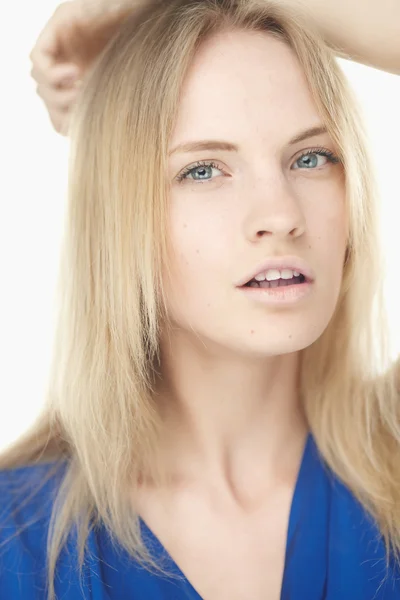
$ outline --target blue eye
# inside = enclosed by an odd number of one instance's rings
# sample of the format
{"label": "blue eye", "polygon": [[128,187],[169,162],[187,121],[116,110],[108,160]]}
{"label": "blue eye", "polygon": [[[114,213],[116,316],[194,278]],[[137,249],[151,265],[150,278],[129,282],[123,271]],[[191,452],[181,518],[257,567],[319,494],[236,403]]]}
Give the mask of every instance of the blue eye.
{"label": "blue eye", "polygon": [[326,158],[328,162],[335,164],[339,163],[340,159],[336,155],[330,151],[323,148],[313,148],[315,149],[310,149],[302,153],[302,155],[296,159],[295,164],[302,160],[306,158],[308,159],[304,164],[306,169],[310,169],[312,170],[319,165],[317,156],[322,156]]}
{"label": "blue eye", "polygon": [[[212,161],[200,161],[186,168],[175,178],[180,184],[186,180],[193,181],[197,183],[213,181],[213,170],[217,170],[221,173],[226,174],[221,167]],[[336,164],[342,161],[332,152],[323,148],[313,148],[303,152],[301,156],[297,158],[294,164],[298,163],[304,159],[308,159],[303,164],[305,169],[312,170],[319,166],[317,156],[322,156],[326,158],[329,163]],[[296,170],[301,167],[295,167],[294,170]]]}
{"label": "blue eye", "polygon": [[213,169],[223,172],[221,168],[217,166],[214,162],[200,161],[194,165],[187,168],[182,171],[176,178],[179,183],[185,180],[190,180],[198,182],[205,181],[210,181],[212,176]]}

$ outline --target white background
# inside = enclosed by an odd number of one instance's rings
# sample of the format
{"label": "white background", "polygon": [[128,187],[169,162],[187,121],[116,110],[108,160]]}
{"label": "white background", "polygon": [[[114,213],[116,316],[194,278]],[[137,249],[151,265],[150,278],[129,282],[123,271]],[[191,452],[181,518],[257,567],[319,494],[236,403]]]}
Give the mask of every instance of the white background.
{"label": "white background", "polygon": [[[1,128],[0,175],[0,449],[4,448],[25,430],[37,414],[43,402],[48,377],[54,321],[54,293],[57,273],[62,222],[66,199],[68,140],[58,135],[53,129],[42,101],[35,93],[36,87],[30,76],[29,54],[40,32],[58,4],[55,0],[6,2],[2,9],[0,29],[0,122]],[[360,100],[368,129],[382,197],[383,233],[387,256],[387,294],[388,308],[395,337],[394,353],[400,353],[400,318],[397,313],[400,302],[399,264],[400,250],[399,222],[400,216],[400,117],[400,77],[351,62],[339,60]]]}

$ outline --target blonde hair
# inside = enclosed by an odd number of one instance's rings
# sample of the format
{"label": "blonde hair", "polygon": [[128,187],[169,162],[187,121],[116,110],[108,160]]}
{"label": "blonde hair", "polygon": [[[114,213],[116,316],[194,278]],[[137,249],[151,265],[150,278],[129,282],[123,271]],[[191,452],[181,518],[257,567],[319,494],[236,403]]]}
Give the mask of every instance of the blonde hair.
{"label": "blonde hair", "polygon": [[341,294],[332,320],[318,340],[302,352],[300,393],[311,431],[325,461],[377,521],[388,551],[400,551],[399,418],[399,380],[397,367],[389,370],[389,339],[382,293],[382,258],[378,241],[377,189],[358,104],[331,50],[317,32],[297,12],[265,0],[172,0],[164,6],[155,4],[129,14],[96,61],[87,78],[72,121],[68,206],[59,277],[59,311],[48,391],[44,408],[34,425],[0,456],[0,468],[6,470],[35,464],[54,463],[48,473],[49,477],[65,466],[52,510],[47,547],[49,600],[54,600],[54,575],[59,554],[70,530],[77,526],[80,574],[90,527],[102,522],[112,539],[148,568],[157,568],[140,535],[139,520],[134,508],[135,486],[145,477],[159,484],[164,476],[154,454],[162,424],[158,413],[154,382],[158,372],[160,327],[167,317],[162,274],[168,266],[168,183],[166,179],[168,145],[177,112],[182,81],[200,43],[222,30],[264,31],[289,45],[297,56],[323,120],[338,149],[344,167],[350,228]]}

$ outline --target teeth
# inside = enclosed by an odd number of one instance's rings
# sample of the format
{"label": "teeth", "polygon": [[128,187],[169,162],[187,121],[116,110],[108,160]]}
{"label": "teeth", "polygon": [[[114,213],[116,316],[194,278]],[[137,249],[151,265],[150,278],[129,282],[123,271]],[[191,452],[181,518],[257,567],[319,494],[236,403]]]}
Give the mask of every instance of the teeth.
{"label": "teeth", "polygon": [[294,272],[290,269],[285,269],[281,271],[281,278],[284,279],[289,279],[293,278],[294,274]]}
{"label": "teeth", "polygon": [[280,278],[285,279],[290,279],[294,276],[298,277],[300,274],[299,272],[288,269],[276,270],[278,269],[270,269],[265,272],[258,275],[254,278],[257,281],[262,281],[266,280],[269,281],[274,281],[280,279]]}
{"label": "teeth", "polygon": [[273,269],[271,269],[266,272],[265,277],[266,280],[271,281],[277,280],[281,278],[281,273],[279,270]]}

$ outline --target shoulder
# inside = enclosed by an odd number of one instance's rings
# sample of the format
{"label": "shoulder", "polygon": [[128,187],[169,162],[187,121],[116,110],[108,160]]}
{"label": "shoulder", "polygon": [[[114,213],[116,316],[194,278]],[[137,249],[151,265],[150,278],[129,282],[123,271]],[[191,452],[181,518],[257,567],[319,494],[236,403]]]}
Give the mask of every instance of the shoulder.
{"label": "shoulder", "polygon": [[57,477],[51,475],[54,470],[52,464],[35,465],[0,471],[0,598],[18,598],[26,600],[44,599],[46,547],[48,528],[54,494],[57,486]]}
{"label": "shoulder", "polygon": [[36,518],[42,520],[47,518],[57,489],[57,485],[60,479],[60,474],[64,471],[64,466],[56,463],[46,463],[15,468],[8,470],[0,470],[0,526],[21,527]]}
{"label": "shoulder", "polygon": [[347,598],[350,589],[357,589],[359,595],[353,598],[374,598],[374,600],[400,598],[400,571],[399,564],[391,557],[387,563],[386,550],[383,537],[376,522],[349,488],[332,473],[324,463],[322,468],[327,486],[326,502],[327,526],[327,559],[329,567],[329,575],[328,588],[332,598]]}

